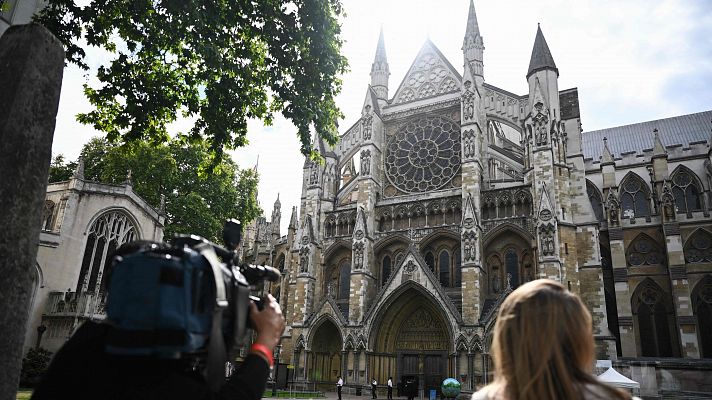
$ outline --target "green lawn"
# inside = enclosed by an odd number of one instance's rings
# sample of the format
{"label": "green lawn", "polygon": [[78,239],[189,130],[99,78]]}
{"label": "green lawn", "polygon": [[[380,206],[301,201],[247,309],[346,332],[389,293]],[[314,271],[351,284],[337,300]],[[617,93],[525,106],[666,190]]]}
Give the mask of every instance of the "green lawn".
{"label": "green lawn", "polygon": [[19,390],[18,390],[16,398],[18,400],[29,400],[32,394],[32,389],[21,389]]}

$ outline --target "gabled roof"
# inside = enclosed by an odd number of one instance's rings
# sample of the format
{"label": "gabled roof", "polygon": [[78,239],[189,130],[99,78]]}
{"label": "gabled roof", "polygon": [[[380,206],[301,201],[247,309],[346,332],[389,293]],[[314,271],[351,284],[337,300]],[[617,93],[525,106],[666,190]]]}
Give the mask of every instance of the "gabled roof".
{"label": "gabled roof", "polygon": [[389,103],[392,105],[404,103],[441,94],[459,91],[462,79],[459,73],[445,57],[439,49],[434,45],[430,39],[426,40],[395,93],[392,99]]}
{"label": "gabled roof", "polygon": [[553,69],[558,75],[558,71],[546,41],[539,25],[537,31],[537,32],[532,52],[527,75],[527,78],[534,73],[540,70],[547,69]]}
{"label": "gabled roof", "polygon": [[620,157],[621,153],[631,153],[642,154],[644,150],[652,150],[654,146],[654,130],[658,129],[661,142],[667,147],[677,145],[687,148],[692,143],[705,142],[709,139],[712,128],[712,110],[698,113],[685,115],[610,128],[582,133],[582,145],[585,158],[598,161],[603,152],[603,138],[606,137],[608,146],[614,157]]}

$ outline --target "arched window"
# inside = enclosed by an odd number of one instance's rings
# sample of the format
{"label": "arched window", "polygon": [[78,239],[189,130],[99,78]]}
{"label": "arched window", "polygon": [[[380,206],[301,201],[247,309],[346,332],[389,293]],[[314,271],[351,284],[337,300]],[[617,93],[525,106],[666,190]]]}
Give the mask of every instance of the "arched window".
{"label": "arched window", "polygon": [[350,259],[346,261],[342,262],[340,269],[339,276],[339,294],[338,299],[341,300],[349,299],[350,285],[350,276],[351,264]]}
{"label": "arched window", "polygon": [[458,248],[455,252],[454,276],[454,281],[453,286],[459,288],[461,285],[462,280],[461,261],[461,254],[459,249]]}
{"label": "arched window", "polygon": [[623,218],[638,218],[650,216],[649,190],[647,184],[637,175],[633,173],[629,173],[622,183],[620,190],[620,199]]}
{"label": "arched window", "polygon": [[700,348],[700,354],[702,358],[712,358],[712,275],[706,275],[696,286],[692,296],[692,302],[694,314],[697,320],[698,328],[698,336]]}
{"label": "arched window", "polygon": [[450,283],[450,253],[446,250],[442,250],[439,255],[438,265],[439,269],[439,278],[441,285],[445,287],[449,287]]}
{"label": "arched window", "polygon": [[672,190],[675,201],[676,211],[679,213],[688,213],[694,211],[698,211],[702,209],[700,195],[702,189],[698,186],[697,179],[693,172],[686,168],[680,167],[672,174]]}
{"label": "arched window", "polygon": [[688,263],[707,263],[712,262],[712,234],[705,230],[698,230],[685,242],[684,250],[685,258]]}
{"label": "arched window", "polygon": [[391,271],[391,259],[388,255],[383,258],[382,263],[381,286],[384,286],[390,277]]}
{"label": "arched window", "polygon": [[44,206],[43,210],[42,225],[42,230],[49,231],[53,231],[54,219],[55,203],[50,200],[46,200]]}
{"label": "arched window", "polygon": [[626,258],[629,266],[662,265],[666,265],[665,253],[661,246],[653,239],[649,236],[641,232],[628,246]]}
{"label": "arched window", "polygon": [[596,219],[600,222],[605,221],[605,215],[604,215],[602,199],[600,193],[594,184],[587,180],[586,183],[587,190],[587,194],[595,215]]}
{"label": "arched window", "polygon": [[88,236],[77,286],[77,292],[104,292],[106,280],[111,264],[110,256],[120,245],[138,239],[137,230],[130,218],[122,211],[109,211],[97,218],[91,226],[86,236]]}
{"label": "arched window", "polygon": [[284,272],[285,264],[285,255],[281,255],[278,262],[278,270],[283,273]]}
{"label": "arched window", "polygon": [[668,297],[658,285],[650,279],[646,279],[637,288],[632,298],[632,305],[637,334],[640,340],[640,349],[642,357],[673,357],[676,352],[673,343],[673,338],[675,337],[672,310],[672,306]]}
{"label": "arched window", "polygon": [[516,289],[519,285],[519,267],[518,256],[516,250],[511,248],[506,251],[505,256],[505,264],[507,275],[510,280],[511,287]]}
{"label": "arched window", "polygon": [[425,260],[426,264],[431,271],[434,272],[435,272],[435,261],[434,256],[432,252],[428,251],[425,255]]}

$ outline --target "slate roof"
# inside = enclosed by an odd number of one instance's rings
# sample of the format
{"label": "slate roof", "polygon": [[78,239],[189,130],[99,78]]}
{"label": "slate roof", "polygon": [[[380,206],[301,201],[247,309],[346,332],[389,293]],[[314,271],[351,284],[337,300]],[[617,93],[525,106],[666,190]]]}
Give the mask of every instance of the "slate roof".
{"label": "slate roof", "polygon": [[527,78],[537,71],[545,69],[553,69],[558,74],[558,70],[555,63],[540,27],[538,27],[527,74]]}
{"label": "slate roof", "polygon": [[603,138],[607,137],[609,148],[615,158],[619,158],[622,153],[631,153],[642,154],[644,150],[651,150],[654,146],[654,129],[658,129],[661,141],[667,147],[680,145],[684,148],[690,147],[690,143],[707,142],[712,132],[712,110],[698,113],[685,115],[622,126],[587,132],[583,132],[583,152],[585,158],[599,161],[603,150]]}

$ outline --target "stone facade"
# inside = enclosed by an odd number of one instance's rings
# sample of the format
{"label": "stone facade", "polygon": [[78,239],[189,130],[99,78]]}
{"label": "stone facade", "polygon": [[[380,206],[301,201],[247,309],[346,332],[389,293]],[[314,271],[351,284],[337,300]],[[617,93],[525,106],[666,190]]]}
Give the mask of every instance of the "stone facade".
{"label": "stone facade", "polygon": [[80,324],[87,319],[104,320],[105,280],[110,265],[108,256],[122,244],[136,239],[162,241],[165,216],[162,210],[156,210],[134,192],[129,178],[123,185],[108,185],[85,180],[83,176],[83,162],[80,162],[77,170],[69,181],[48,184],[42,222],[36,268],[34,272],[32,302],[25,344],[25,349],[39,345],[55,353]]}
{"label": "stone facade", "polygon": [[381,32],[360,119],[344,132],[339,143],[331,149],[315,136],[314,144],[325,160],[322,164],[306,161],[300,210],[293,209],[288,236],[273,235],[267,244],[260,234],[270,229],[266,220],[251,225],[243,251],[246,259],[258,263],[272,261],[283,273],[283,282],[269,289],[279,298],[288,322],[280,358],[293,367],[292,381],[331,387],[340,374],[349,388],[366,385],[374,378],[382,384],[391,375],[398,384],[408,377],[417,377],[422,391],[437,386],[444,377],[458,377],[467,392],[486,382],[492,366],[488,354],[497,308],[512,289],[535,278],[556,279],[581,296],[593,315],[598,358],[615,360],[615,365],[643,384],[643,394],[656,395],[661,391],[712,391],[702,378],[712,370],[712,191],[712,160],[709,145],[712,111],[592,132],[582,132],[577,88],[560,90],[556,65],[540,28],[537,32],[527,74],[529,93],[518,95],[484,82],[483,42],[472,3],[463,44],[463,71],[455,69],[430,40],[426,41],[396,91],[389,97],[389,68]]}

